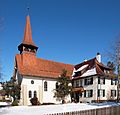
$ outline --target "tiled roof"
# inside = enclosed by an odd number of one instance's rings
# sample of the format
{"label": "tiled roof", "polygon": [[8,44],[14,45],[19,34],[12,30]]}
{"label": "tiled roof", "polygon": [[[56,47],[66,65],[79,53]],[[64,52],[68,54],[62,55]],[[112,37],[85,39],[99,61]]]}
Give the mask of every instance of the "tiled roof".
{"label": "tiled roof", "polygon": [[[94,67],[96,71],[94,74],[91,75],[97,75],[95,74],[102,75],[108,75],[106,76],[111,75],[109,76],[114,75],[113,71],[111,71],[113,70],[103,64],[99,62],[98,61],[96,58],[92,58],[94,59],[91,59],[87,61],[85,61],[81,63],[74,66],[74,67],[76,71],[75,73],[77,74],[73,76],[73,79],[77,79],[81,77],[82,76],[84,76],[82,75],[88,71],[88,70],[92,70]],[[109,71],[109,73],[106,72],[106,74],[104,70]],[[82,68],[83,67],[85,68]],[[81,68],[83,69],[80,69]]]}
{"label": "tiled roof", "polygon": [[63,69],[67,70],[68,76],[71,76],[72,74],[73,69],[73,65],[61,63],[52,61],[39,58],[36,58],[36,56],[31,54],[27,54],[27,53],[25,54],[17,54],[15,58],[16,61],[16,65],[20,74],[24,76],[31,76],[35,77],[33,76],[41,77],[56,78],[61,74]]}

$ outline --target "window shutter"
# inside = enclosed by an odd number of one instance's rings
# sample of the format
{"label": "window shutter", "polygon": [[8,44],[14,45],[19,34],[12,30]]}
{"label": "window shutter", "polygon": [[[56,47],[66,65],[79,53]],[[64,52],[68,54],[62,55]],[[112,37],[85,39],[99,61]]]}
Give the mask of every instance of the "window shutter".
{"label": "window shutter", "polygon": [[104,85],[105,83],[105,78],[104,76],[103,83]]}
{"label": "window shutter", "polygon": [[86,89],[84,92],[84,97],[86,97]]}
{"label": "window shutter", "polygon": [[98,84],[100,84],[100,77],[98,77]]}
{"label": "window shutter", "polygon": [[103,90],[103,97],[105,97],[105,90]]}
{"label": "window shutter", "polygon": [[93,84],[93,77],[91,77],[91,84]]}
{"label": "window shutter", "polygon": [[90,97],[94,96],[93,95],[93,90],[90,90]]}
{"label": "window shutter", "polygon": [[84,85],[87,85],[87,79],[84,80]]}
{"label": "window shutter", "polygon": [[98,89],[98,97],[100,97],[100,89]]}

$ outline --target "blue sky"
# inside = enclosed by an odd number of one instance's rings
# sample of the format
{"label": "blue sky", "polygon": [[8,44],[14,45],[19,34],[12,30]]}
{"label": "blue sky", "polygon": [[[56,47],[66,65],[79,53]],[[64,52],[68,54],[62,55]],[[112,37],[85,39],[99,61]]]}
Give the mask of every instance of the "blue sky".
{"label": "blue sky", "polygon": [[27,12],[27,7],[30,6],[30,11],[29,11],[32,29],[33,40],[39,48],[37,53],[37,57],[64,63],[77,64],[81,62],[86,59],[90,59],[96,56],[97,51],[102,55],[102,60],[104,64],[108,60],[105,55],[109,49],[115,38],[120,32],[120,0],[0,0],[0,47],[1,51],[0,54],[0,58],[4,80],[9,80],[13,73],[14,61],[14,56],[18,53],[17,47],[21,42],[23,38],[24,34],[24,30]]}

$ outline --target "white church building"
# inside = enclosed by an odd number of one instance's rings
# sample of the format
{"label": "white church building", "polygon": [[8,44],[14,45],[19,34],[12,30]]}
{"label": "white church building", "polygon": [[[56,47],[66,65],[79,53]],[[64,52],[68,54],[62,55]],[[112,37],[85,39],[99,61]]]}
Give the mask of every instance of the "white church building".
{"label": "white church building", "polygon": [[[30,100],[32,98],[36,95],[38,99],[41,104],[44,103],[58,103],[58,102],[54,96],[54,90],[56,87],[56,80],[61,74],[63,69],[67,70],[68,76],[72,77],[71,76],[73,69],[73,65],[56,62],[39,58],[36,57],[37,50],[38,48],[34,43],[32,39],[32,32],[30,22],[30,18],[28,15],[26,18],[26,24],[25,28],[24,37],[22,42],[18,47],[19,52],[20,50],[20,54],[16,54],[15,58],[14,69],[14,74],[13,76],[21,86],[20,103],[22,105],[31,105]],[[69,97],[66,99],[70,100],[71,98]]]}

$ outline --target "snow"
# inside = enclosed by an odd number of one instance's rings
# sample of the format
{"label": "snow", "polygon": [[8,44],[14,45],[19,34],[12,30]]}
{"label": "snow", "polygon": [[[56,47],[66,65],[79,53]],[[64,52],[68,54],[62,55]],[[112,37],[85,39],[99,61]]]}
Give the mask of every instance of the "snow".
{"label": "snow", "polygon": [[0,102],[0,106],[7,106],[11,104],[10,102]]}
{"label": "snow", "polygon": [[59,113],[66,112],[75,111],[86,110],[100,108],[108,107],[113,106],[120,106],[120,103],[116,103],[111,102],[107,103],[102,103],[98,104],[94,103],[72,103],[68,104],[54,105],[49,105],[33,106],[24,106],[8,107],[0,108],[0,115],[25,115],[29,114],[30,115],[41,115],[48,114]]}

